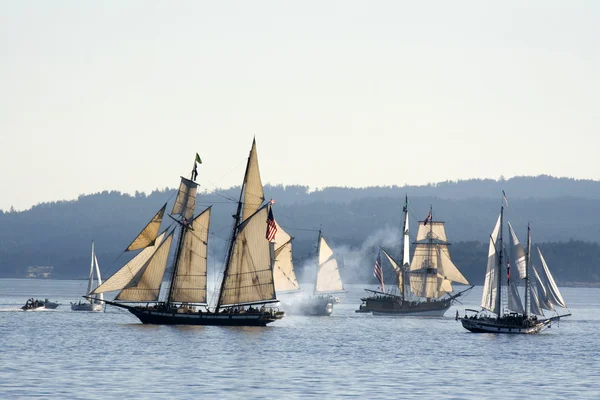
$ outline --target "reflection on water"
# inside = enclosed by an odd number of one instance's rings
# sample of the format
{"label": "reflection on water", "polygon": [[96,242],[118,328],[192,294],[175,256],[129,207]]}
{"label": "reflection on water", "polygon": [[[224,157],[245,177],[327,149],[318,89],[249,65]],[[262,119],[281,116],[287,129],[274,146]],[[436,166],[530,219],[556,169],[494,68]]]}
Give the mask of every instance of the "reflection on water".
{"label": "reflection on water", "polygon": [[[75,399],[154,398],[246,398],[332,399],[337,398],[382,399],[386,398],[455,398],[459,399],[520,398],[526,393],[528,398],[596,398],[600,388],[597,358],[600,323],[600,289],[560,288],[573,315],[538,336],[471,334],[454,321],[455,307],[448,310],[446,318],[416,318],[376,317],[355,312],[364,293],[360,285],[350,285],[340,304],[336,304],[331,318],[290,316],[267,327],[162,326],[144,325],[128,313],[111,308],[105,313],[71,312],[68,303],[77,300],[88,281],[0,280],[0,398],[34,398],[39,397]],[[19,309],[29,297],[43,297],[64,304],[55,310],[23,311]],[[478,308],[481,287],[469,292],[458,309],[462,316],[465,308]]]}

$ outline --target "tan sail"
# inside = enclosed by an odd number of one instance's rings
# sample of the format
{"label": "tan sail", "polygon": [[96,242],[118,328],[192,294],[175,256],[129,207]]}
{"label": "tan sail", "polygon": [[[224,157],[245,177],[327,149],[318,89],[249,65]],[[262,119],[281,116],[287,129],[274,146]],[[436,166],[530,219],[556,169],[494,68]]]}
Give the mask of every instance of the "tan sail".
{"label": "tan sail", "polygon": [[345,290],[342,283],[337,261],[334,256],[333,252],[326,242],[324,238],[320,237],[318,261],[318,268],[315,289],[315,293],[342,291]]}
{"label": "tan sail", "polygon": [[252,146],[245,175],[244,181],[243,202],[242,221],[244,221],[250,216],[257,211],[264,201],[264,196],[263,187],[260,175],[257,155],[256,144],[254,139]]}
{"label": "tan sail", "polygon": [[158,301],[162,280],[166,267],[169,251],[173,235],[171,232],[167,237],[158,247],[154,254],[144,265],[126,286],[117,296],[114,300],[138,302],[153,301]]}
{"label": "tan sail", "polygon": [[207,247],[211,210],[211,208],[208,208],[193,220],[186,232],[181,251],[176,274],[173,281],[171,301],[176,302],[201,303],[206,303],[207,283]]}
{"label": "tan sail", "polygon": [[235,240],[229,264],[226,268],[226,274],[223,278],[222,289],[218,305],[224,306],[260,302],[276,299],[273,276],[274,252],[273,244],[267,240],[265,236],[267,225],[268,207],[263,207],[239,226]]}
{"label": "tan sail", "polygon": [[148,260],[152,257],[163,240],[165,236],[165,231],[156,238],[154,245],[147,247],[138,254],[122,267],[102,284],[95,289],[91,294],[98,294],[112,291],[121,290],[129,283],[144,266]]}
{"label": "tan sail", "polygon": [[292,254],[292,239],[290,235],[282,229],[280,225],[276,221],[277,230],[274,241],[275,253],[275,261],[273,274],[274,278],[275,290],[279,292],[299,290],[299,286],[294,269]]}
{"label": "tan sail", "polygon": [[452,291],[451,283],[455,282],[464,284],[468,284],[468,282],[453,263],[450,257],[444,223],[437,221],[432,221],[427,224],[420,220],[417,235],[417,243],[413,254],[413,258],[410,265],[410,285],[412,293],[419,297],[438,298],[444,296]]}
{"label": "tan sail", "polygon": [[126,251],[131,251],[141,249],[153,245],[157,237],[167,204],[165,204],[150,221],[132,242],[127,248]]}
{"label": "tan sail", "polygon": [[180,215],[189,220],[193,216],[195,207],[197,188],[198,185],[194,181],[181,177],[181,181],[177,196],[171,214],[176,215]]}

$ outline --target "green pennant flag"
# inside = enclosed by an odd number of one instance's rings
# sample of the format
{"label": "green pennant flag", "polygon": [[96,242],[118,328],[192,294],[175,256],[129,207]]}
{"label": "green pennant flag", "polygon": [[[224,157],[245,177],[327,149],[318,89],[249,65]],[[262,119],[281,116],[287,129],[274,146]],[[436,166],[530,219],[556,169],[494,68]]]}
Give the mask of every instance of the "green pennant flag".
{"label": "green pennant flag", "polygon": [[200,164],[202,164],[201,158],[200,157],[198,153],[196,153],[196,157],[195,161]]}

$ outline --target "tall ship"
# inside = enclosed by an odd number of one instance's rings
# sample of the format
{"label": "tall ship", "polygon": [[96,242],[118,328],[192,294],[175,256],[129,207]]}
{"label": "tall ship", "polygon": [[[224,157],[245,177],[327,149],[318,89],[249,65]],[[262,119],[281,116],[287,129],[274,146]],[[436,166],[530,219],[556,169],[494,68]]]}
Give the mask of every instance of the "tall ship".
{"label": "tall ship", "polygon": [[384,283],[380,255],[375,264],[374,275],[379,279],[382,291],[364,289],[372,295],[361,299],[363,303],[357,312],[370,312],[375,315],[414,316],[442,317],[455,301],[474,286],[454,294],[452,283],[469,284],[451,260],[444,222],[433,220],[433,212],[431,208],[427,217],[423,221],[419,221],[419,226],[416,238],[413,258],[410,260],[410,243],[408,213],[408,201],[406,197],[403,209],[404,214],[403,231],[402,257],[399,263],[386,249],[380,248],[392,267],[395,278],[395,285],[397,290],[386,292]]}
{"label": "tall ship", "polygon": [[[157,213],[128,247],[128,251],[140,250],[138,254],[91,293],[96,294],[119,290],[113,301],[104,301],[113,306],[125,309],[147,324],[221,325],[246,326],[264,326],[282,318],[284,313],[269,305],[277,302],[273,276],[275,223],[270,201],[265,203],[259,168],[255,141],[253,141],[237,206],[217,303],[211,308],[207,302],[207,253],[211,206],[195,215],[197,166],[201,161],[197,154],[190,180],[183,177],[170,216],[175,226],[158,233],[166,208],[166,203]],[[166,269],[170,248],[174,242],[175,248],[171,271],[166,275]]]}
{"label": "tall ship", "polygon": [[[344,288],[339,269],[338,263],[332,250],[327,243],[322,234],[319,229],[317,244],[316,259],[316,277],[312,296],[299,297],[285,304],[286,314],[316,316],[328,316],[332,314],[334,305],[337,301],[333,294],[344,292]],[[286,236],[282,236],[282,245],[276,249],[275,278],[275,284],[277,292],[284,291],[292,292],[300,289],[293,267],[291,252],[291,237],[285,233]]]}
{"label": "tall ship", "polygon": [[[503,230],[505,194],[499,217],[490,237],[487,266],[481,304],[482,311],[466,310],[475,313],[460,319],[463,327],[471,332],[484,333],[533,334],[540,332],[544,329],[551,326],[552,322],[571,315],[570,311],[560,316],[555,307],[568,308],[539,248],[537,248],[540,263],[537,267],[531,261],[531,229],[528,223],[526,249],[519,241],[509,221],[508,223],[509,241],[508,247],[504,246]],[[544,316],[544,311],[554,311],[556,315],[549,317]],[[524,290],[522,295],[519,290],[519,281],[524,281]],[[516,273],[510,274],[516,265]]]}
{"label": "tall ship", "polygon": [[94,242],[92,240],[91,257],[91,262],[87,288],[86,293],[86,300],[77,302],[78,303],[71,302],[71,309],[74,311],[86,311],[95,312],[102,311],[103,307],[103,293],[97,294],[91,294],[94,289],[102,284],[102,280],[97,258],[95,252]]}

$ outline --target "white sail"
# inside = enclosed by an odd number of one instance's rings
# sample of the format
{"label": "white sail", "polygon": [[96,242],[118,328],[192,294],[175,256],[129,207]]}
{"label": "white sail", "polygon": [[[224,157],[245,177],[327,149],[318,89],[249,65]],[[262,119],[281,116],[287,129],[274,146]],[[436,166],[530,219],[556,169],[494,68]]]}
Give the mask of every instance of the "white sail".
{"label": "white sail", "polygon": [[544,315],[542,307],[540,301],[537,288],[533,288],[531,289],[530,290],[530,303],[529,307],[530,309],[530,313],[542,316]]}
{"label": "white sail", "polygon": [[[100,286],[102,283],[99,264],[98,263],[97,257],[94,253],[95,267],[95,269],[97,282],[97,286]],[[93,295],[96,299],[101,301],[105,300],[104,299],[103,293],[99,293],[101,294]]]}
{"label": "white sail", "polygon": [[496,251],[496,247],[499,236],[501,216],[499,216],[494,229],[491,235],[489,245],[487,266],[481,303],[481,307],[498,315],[500,314],[500,307],[497,303],[498,293],[498,275],[500,272],[500,268],[498,255]]}
{"label": "white sail", "polygon": [[[551,311],[555,310],[554,306],[549,298],[548,290],[544,286],[540,278],[539,274],[535,265],[531,265],[531,271],[533,272],[532,287],[532,291],[536,292],[538,303],[540,308]],[[535,313],[539,315],[543,315],[544,314]]]}
{"label": "white sail", "polygon": [[273,274],[274,278],[275,289],[278,293],[281,292],[299,290],[299,286],[294,269],[292,254],[292,239],[290,235],[282,229],[280,225],[275,222],[277,229],[274,240],[275,254],[275,261]]}
{"label": "white sail", "polygon": [[509,232],[510,252],[510,261],[513,265],[517,267],[518,273],[520,279],[524,279],[526,275],[525,268],[526,270],[526,258],[525,251],[522,245],[519,241],[509,221],[508,223]]}
{"label": "white sail", "polygon": [[87,294],[89,296],[93,289],[95,269],[94,268],[94,261],[95,257],[94,248],[94,243],[92,240],[91,260],[90,271],[88,280],[88,284],[86,292],[86,296]]}
{"label": "white sail", "polygon": [[554,305],[566,308],[566,304],[560,293],[556,284],[549,270],[541,251],[538,246],[537,250],[542,264],[542,267],[539,272],[540,281],[546,290],[548,294],[548,301]]}
{"label": "white sail", "polygon": [[344,290],[339,270],[337,261],[334,256],[333,252],[326,242],[322,235],[320,238],[318,260],[318,267],[315,289],[315,293],[342,291]]}
{"label": "white sail", "polygon": [[243,199],[242,221],[244,221],[258,210],[264,200],[264,196],[263,187],[260,174],[257,155],[256,144],[254,139],[249,157],[246,173],[244,180]]}
{"label": "white sail", "polygon": [[[410,263],[410,244],[409,229],[409,225],[408,212],[405,212],[404,228],[403,237],[403,256],[402,261],[403,265],[407,270]],[[405,208],[406,208],[408,203],[407,201]]]}
{"label": "white sail", "polygon": [[273,277],[274,251],[273,244],[267,240],[265,234],[267,226],[268,207],[264,206],[239,226],[233,247],[232,254],[223,281],[219,304],[224,306],[260,302],[276,299]]}
{"label": "white sail", "polygon": [[155,252],[158,247],[163,240],[166,232],[162,232],[156,239],[154,245],[147,247],[139,253],[110,277],[102,284],[97,287],[92,293],[97,294],[109,292],[123,289],[135,276],[148,260]]}
{"label": "white sail", "polygon": [[507,286],[508,305],[508,309],[513,312],[521,313],[525,312],[518,290],[517,284],[512,279]]}
{"label": "white sail", "polygon": [[158,234],[159,230],[164,214],[166,207],[166,203],[150,221],[126,249],[126,251],[131,251],[141,249],[153,245],[156,238]]}
{"label": "white sail", "polygon": [[402,290],[403,284],[403,276],[401,267],[398,264],[382,247],[382,250],[384,254],[387,258],[391,265],[397,277],[397,284],[398,288]]}
{"label": "white sail", "polygon": [[157,301],[160,293],[160,287],[166,267],[169,251],[173,235],[171,232],[158,247],[152,256],[143,266],[133,278],[116,297],[114,300],[140,302]]}
{"label": "white sail", "polygon": [[416,241],[418,242],[431,239],[436,240],[442,242],[447,242],[447,239],[444,226],[444,222],[438,221],[430,221],[425,225],[424,221],[419,221],[419,225],[417,233]]}
{"label": "white sail", "polygon": [[195,207],[197,188],[198,184],[191,180],[181,177],[181,181],[177,196],[172,210],[171,214],[175,215],[179,215],[183,216],[186,220],[190,220],[194,213]]}
{"label": "white sail", "polygon": [[207,297],[207,250],[211,208],[209,207],[195,218],[185,232],[185,234],[176,273],[172,285],[171,301],[176,302],[199,303],[206,303]]}

